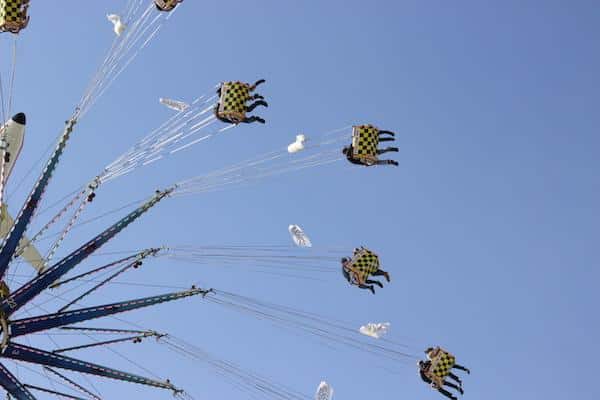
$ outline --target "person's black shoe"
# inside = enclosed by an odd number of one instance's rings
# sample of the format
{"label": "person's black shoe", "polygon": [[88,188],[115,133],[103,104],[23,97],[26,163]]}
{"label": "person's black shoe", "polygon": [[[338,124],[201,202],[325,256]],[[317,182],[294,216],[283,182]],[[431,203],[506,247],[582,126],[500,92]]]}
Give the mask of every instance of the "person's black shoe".
{"label": "person's black shoe", "polygon": [[373,295],[374,293],[375,295],[375,291],[373,286],[371,286],[373,285],[369,286],[369,288]]}
{"label": "person's black shoe", "polygon": [[396,166],[397,166],[400,164],[396,161],[392,160],[391,162],[390,160],[390,164]]}
{"label": "person's black shoe", "polygon": [[265,124],[266,121],[262,118],[261,119],[260,117],[256,119],[256,121],[262,124]]}

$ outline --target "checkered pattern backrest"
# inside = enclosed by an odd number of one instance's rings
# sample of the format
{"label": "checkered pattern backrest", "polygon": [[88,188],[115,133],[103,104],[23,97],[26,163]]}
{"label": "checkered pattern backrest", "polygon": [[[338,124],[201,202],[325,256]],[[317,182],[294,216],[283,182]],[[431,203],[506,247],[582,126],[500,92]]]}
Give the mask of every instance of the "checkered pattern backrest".
{"label": "checkered pattern backrest", "polygon": [[371,125],[361,125],[357,126],[353,126],[352,138],[353,154],[353,158],[377,158],[377,149],[379,142],[379,129]]}
{"label": "checkered pattern backrest", "polygon": [[220,117],[232,120],[241,121],[245,119],[246,115],[246,102],[250,99],[249,85],[238,81],[239,82],[227,82],[222,84],[221,89],[221,97],[219,103],[218,113]]}
{"label": "checkered pattern backrest", "polygon": [[361,249],[352,259],[348,265],[348,269],[354,273],[357,278],[360,282],[364,282],[368,277],[379,269],[379,261],[378,256],[374,253],[367,249]]}
{"label": "checkered pattern backrest", "polygon": [[27,24],[26,7],[27,1],[21,0],[0,0],[0,31],[7,31],[16,33]]}
{"label": "checkered pattern backrest", "polygon": [[432,359],[431,371],[433,375],[438,377],[442,379],[447,376],[450,371],[455,363],[455,358],[453,355],[442,349],[440,349],[437,353]]}

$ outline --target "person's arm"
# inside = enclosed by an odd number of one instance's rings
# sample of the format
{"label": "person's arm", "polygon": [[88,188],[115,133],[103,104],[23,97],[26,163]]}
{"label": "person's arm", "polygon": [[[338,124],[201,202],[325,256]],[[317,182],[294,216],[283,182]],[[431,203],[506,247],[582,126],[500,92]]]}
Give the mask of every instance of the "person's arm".
{"label": "person's arm", "polygon": [[348,283],[352,284],[351,278],[349,273],[348,272],[344,266],[342,270],[343,272],[343,274],[345,278],[348,282]]}
{"label": "person's arm", "polygon": [[219,104],[217,103],[214,108],[213,110],[214,114],[215,117],[220,120],[223,121],[218,111],[219,111]]}
{"label": "person's arm", "polygon": [[351,155],[347,155],[347,157],[348,161],[354,164],[361,165],[365,165],[359,160],[354,158],[353,159]]}
{"label": "person's arm", "polygon": [[353,270],[348,270],[348,274],[350,278],[349,282],[353,285],[359,285],[360,282],[357,279],[356,275]]}
{"label": "person's arm", "polygon": [[432,382],[432,380],[428,378],[424,372],[423,371],[419,371],[420,375],[422,380],[428,384],[431,384]]}
{"label": "person's arm", "polygon": [[363,162],[353,157],[353,146],[351,145],[347,147],[346,157],[349,162],[355,164],[359,165],[363,165]]}
{"label": "person's arm", "polygon": [[361,281],[362,274],[359,274],[353,270],[351,274],[352,278],[356,285],[361,286],[359,285],[364,285],[365,283],[362,279]]}

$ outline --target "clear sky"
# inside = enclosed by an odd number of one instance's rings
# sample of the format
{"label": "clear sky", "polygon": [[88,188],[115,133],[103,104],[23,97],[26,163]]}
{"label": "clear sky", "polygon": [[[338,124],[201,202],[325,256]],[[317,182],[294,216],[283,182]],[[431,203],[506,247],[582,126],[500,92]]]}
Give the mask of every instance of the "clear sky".
{"label": "clear sky", "polygon": [[[156,188],[288,145],[299,131],[312,136],[354,123],[370,123],[397,132],[400,166],[363,169],[342,162],[216,193],[167,200],[112,242],[106,251],[179,244],[289,244],[287,225],[300,224],[318,247],[366,245],[378,251],[393,281],[375,295],[348,286],[340,275],[328,274],[309,281],[207,266],[152,262],[122,280],[185,287],[197,283],[362,324],[371,321],[391,321],[390,338],[418,349],[436,343],[451,349],[473,373],[465,379],[465,399],[563,398],[600,399],[595,377],[600,323],[598,316],[598,272],[600,77],[600,12],[596,1],[366,1],[186,0],[149,47],[143,51],[79,125],[48,192],[45,205],[76,188],[172,114],[156,100],[165,96],[189,101],[225,80],[268,80],[261,90],[269,102],[266,125],[245,126],[101,188],[86,218],[149,195]],[[343,348],[331,349],[314,340],[192,298],[129,315],[125,319],[180,336],[221,358],[230,360],[311,396],[322,378],[334,386],[336,399],[441,399],[419,379],[413,361],[395,365]],[[125,1],[82,2],[73,0],[33,1],[30,25],[19,40],[14,110],[28,113],[26,145],[8,187],[9,194],[60,131],[114,38],[105,14],[122,10]],[[167,376],[198,399],[247,397],[209,370],[150,343],[120,346],[118,351],[161,376]],[[105,382],[95,384],[105,398],[169,399],[170,394],[123,383]],[[161,293],[166,290],[113,285],[92,299],[100,303]],[[77,356],[137,372],[146,373],[108,350],[83,351]],[[111,222],[105,219],[76,231],[65,241],[65,253]],[[33,181],[31,175],[8,202],[15,213]],[[9,55],[7,36],[2,34],[0,61],[4,76]]]}

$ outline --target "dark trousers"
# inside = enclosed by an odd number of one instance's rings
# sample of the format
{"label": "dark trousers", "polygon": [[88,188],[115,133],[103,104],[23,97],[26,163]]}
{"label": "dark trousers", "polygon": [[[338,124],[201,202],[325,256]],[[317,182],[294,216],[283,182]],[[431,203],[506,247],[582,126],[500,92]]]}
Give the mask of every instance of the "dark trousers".
{"label": "dark trousers", "polygon": [[399,149],[396,147],[388,147],[384,149],[377,149],[376,151],[377,155],[379,155],[388,152],[397,152]]}
{"label": "dark trousers", "polygon": [[454,364],[452,368],[465,371],[470,374],[470,370],[467,368],[463,366],[458,364]]}
{"label": "dark trousers", "polygon": [[377,160],[375,164],[378,165],[385,165],[393,164],[397,163],[393,160]]}
{"label": "dark trousers", "polygon": [[263,79],[261,79],[257,81],[251,86],[250,86],[249,90],[250,92],[254,91],[257,86],[265,82],[265,80]]}
{"label": "dark trousers", "polygon": [[462,385],[462,382],[460,378],[456,375],[449,371],[448,376],[449,377],[455,381],[460,385]]}
{"label": "dark trousers", "polygon": [[453,394],[446,390],[442,388],[439,388],[438,391],[446,397],[453,400],[457,400],[457,397],[453,395]]}
{"label": "dark trousers", "polygon": [[268,103],[263,100],[259,100],[248,106],[246,107],[246,111],[249,112],[253,111],[257,106],[261,106],[268,107]]}
{"label": "dark trousers", "polygon": [[447,381],[444,381],[444,386],[447,386],[453,388],[462,393],[462,389],[458,386],[454,384]]}
{"label": "dark trousers", "polygon": [[251,117],[247,117],[242,121],[240,122],[247,123],[255,123],[253,122],[265,123],[265,121],[263,118],[256,116],[249,116]]}

